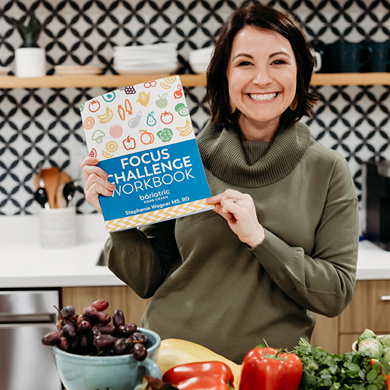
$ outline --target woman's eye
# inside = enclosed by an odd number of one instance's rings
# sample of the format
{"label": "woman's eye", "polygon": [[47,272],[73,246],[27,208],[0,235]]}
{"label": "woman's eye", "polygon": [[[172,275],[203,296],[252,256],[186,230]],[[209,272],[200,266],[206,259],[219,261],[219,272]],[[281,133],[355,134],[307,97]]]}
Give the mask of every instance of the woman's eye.
{"label": "woman's eye", "polygon": [[278,65],[284,64],[287,62],[283,60],[275,60],[273,63],[273,64]]}
{"label": "woman's eye", "polygon": [[246,66],[251,65],[251,62],[247,61],[243,61],[239,63],[239,66]]}

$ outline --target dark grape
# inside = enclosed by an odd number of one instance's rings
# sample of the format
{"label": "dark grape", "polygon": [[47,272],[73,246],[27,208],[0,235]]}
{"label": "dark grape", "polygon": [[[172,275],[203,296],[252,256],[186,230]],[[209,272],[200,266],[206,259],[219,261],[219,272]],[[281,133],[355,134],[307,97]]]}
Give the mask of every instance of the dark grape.
{"label": "dark grape", "polygon": [[80,336],[80,346],[84,353],[88,353],[87,352],[90,348],[92,344],[92,342],[88,335],[84,334]]}
{"label": "dark grape", "polygon": [[74,327],[69,324],[67,324],[63,326],[62,331],[62,335],[70,341],[73,341],[76,337],[76,332],[75,327]]}
{"label": "dark grape", "polygon": [[50,346],[59,346],[61,343],[61,338],[59,333],[55,331],[54,331],[45,335],[41,340],[43,345]]}
{"label": "dark grape", "polygon": [[83,315],[85,314],[81,314],[77,316],[77,325],[78,325],[83,321],[88,319]]}
{"label": "dark grape", "polygon": [[100,327],[96,325],[95,324],[92,328],[92,332],[95,337],[102,335],[101,334],[99,327],[100,329]]}
{"label": "dark grape", "polygon": [[116,329],[116,333],[117,337],[123,338],[127,338],[133,334],[132,329],[131,329],[126,325],[122,325],[117,328]]}
{"label": "dark grape", "polygon": [[61,310],[61,314],[64,319],[68,319],[72,317],[75,313],[75,309],[74,307],[69,305],[70,306],[66,306]]}
{"label": "dark grape", "polygon": [[94,307],[99,311],[103,311],[107,309],[109,305],[109,303],[108,301],[103,299],[96,300],[98,301],[93,302],[91,306]]}
{"label": "dark grape", "polygon": [[69,341],[64,337],[61,337],[60,341],[60,345],[59,348],[64,351],[67,352],[69,351],[70,347]]}
{"label": "dark grape", "polygon": [[145,359],[147,356],[147,350],[146,348],[143,344],[139,343],[138,343],[133,346],[132,351],[133,355],[135,360],[141,361]]}
{"label": "dark grape", "polygon": [[126,326],[130,329],[131,333],[132,334],[136,332],[137,330],[137,325],[133,323],[128,323],[124,325]]}
{"label": "dark grape", "polygon": [[78,330],[83,333],[87,333],[92,331],[92,327],[90,323],[86,320],[84,320],[80,322],[78,326]]}
{"label": "dark grape", "polygon": [[103,334],[107,334],[114,335],[116,329],[113,325],[107,324],[109,325],[103,325],[98,328],[102,335]]}
{"label": "dark grape", "polygon": [[104,324],[108,324],[111,320],[111,316],[107,313],[101,311],[97,311],[96,316],[96,322]]}
{"label": "dark grape", "polygon": [[94,338],[93,344],[100,350],[107,350],[112,348],[117,339],[114,337],[110,335],[106,334],[102,334]]}
{"label": "dark grape", "polygon": [[132,341],[126,338],[119,338],[115,343],[113,349],[114,354],[117,355],[122,355],[130,353],[131,348],[132,348]]}
{"label": "dark grape", "polygon": [[123,312],[120,310],[115,310],[113,314],[113,323],[116,328],[120,326],[125,324],[125,321]]}
{"label": "dark grape", "polygon": [[96,320],[96,316],[97,312],[96,308],[91,306],[88,306],[83,309],[82,313],[86,319],[90,321],[94,321]]}

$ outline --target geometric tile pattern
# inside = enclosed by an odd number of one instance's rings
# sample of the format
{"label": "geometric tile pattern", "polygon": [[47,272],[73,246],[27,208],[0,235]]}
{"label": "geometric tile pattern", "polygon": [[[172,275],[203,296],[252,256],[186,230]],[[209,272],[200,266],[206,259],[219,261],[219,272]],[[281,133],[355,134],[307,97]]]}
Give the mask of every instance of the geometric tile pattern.
{"label": "geometric tile pattern", "polygon": [[[223,23],[233,9],[241,5],[242,1],[227,0],[221,1],[180,0],[176,1],[100,0],[35,1],[31,0],[2,0],[0,4],[0,66],[14,66],[14,50],[21,45],[20,35],[13,27],[10,17],[27,19],[28,12],[33,10],[44,27],[37,44],[46,49],[47,75],[54,74],[54,65],[68,65],[77,64],[102,66],[105,74],[115,74],[112,64],[113,47],[117,45],[141,45],[159,42],[176,42],[180,66],[177,73],[192,73],[188,60],[189,51],[214,44]],[[41,88],[0,90],[0,215],[37,214],[40,206],[33,200],[34,188],[33,180],[40,167],[56,166],[80,182],[76,200],[78,213],[91,213],[92,209],[83,197],[83,184],[75,151],[87,154],[78,106],[82,102],[109,91],[105,88]],[[389,135],[390,86],[323,86],[314,88],[321,97],[310,119],[302,119],[309,125],[314,138],[323,145],[336,150],[348,160],[360,200],[362,192],[362,162],[366,160],[390,160]],[[386,0],[321,0],[273,0],[266,3],[291,14],[301,23],[308,38],[314,44],[319,42],[330,43],[340,39],[356,42],[370,39],[381,43],[390,39],[390,3]],[[204,87],[186,87],[185,92],[195,132],[200,132],[209,117]]]}

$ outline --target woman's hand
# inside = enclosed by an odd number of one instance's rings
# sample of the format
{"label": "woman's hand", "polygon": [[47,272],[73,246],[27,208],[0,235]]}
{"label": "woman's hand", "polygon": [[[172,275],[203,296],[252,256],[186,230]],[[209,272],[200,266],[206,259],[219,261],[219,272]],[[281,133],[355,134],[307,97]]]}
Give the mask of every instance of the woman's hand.
{"label": "woman's hand", "polygon": [[264,239],[265,235],[265,231],[261,224],[258,221],[256,212],[253,200],[250,195],[241,193],[238,191],[227,189],[225,192],[207,199],[207,203],[215,205],[214,211],[223,217],[228,222],[229,226],[242,242],[253,248],[260,244]]}
{"label": "woman's hand", "polygon": [[82,163],[81,165],[86,183],[84,191],[86,200],[99,212],[102,212],[99,200],[99,194],[106,196],[111,196],[112,192],[115,188],[115,185],[107,181],[108,175],[100,168],[96,166],[98,164],[99,160],[91,157],[87,157]]}

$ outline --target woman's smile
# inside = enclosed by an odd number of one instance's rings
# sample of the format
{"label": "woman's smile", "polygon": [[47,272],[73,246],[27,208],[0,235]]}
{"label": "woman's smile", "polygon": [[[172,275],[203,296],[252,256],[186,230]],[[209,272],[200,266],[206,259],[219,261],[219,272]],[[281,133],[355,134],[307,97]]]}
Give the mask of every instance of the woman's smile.
{"label": "woman's smile", "polygon": [[257,102],[266,102],[274,100],[277,96],[278,96],[279,92],[276,92],[272,93],[248,93],[247,95],[253,100]]}

